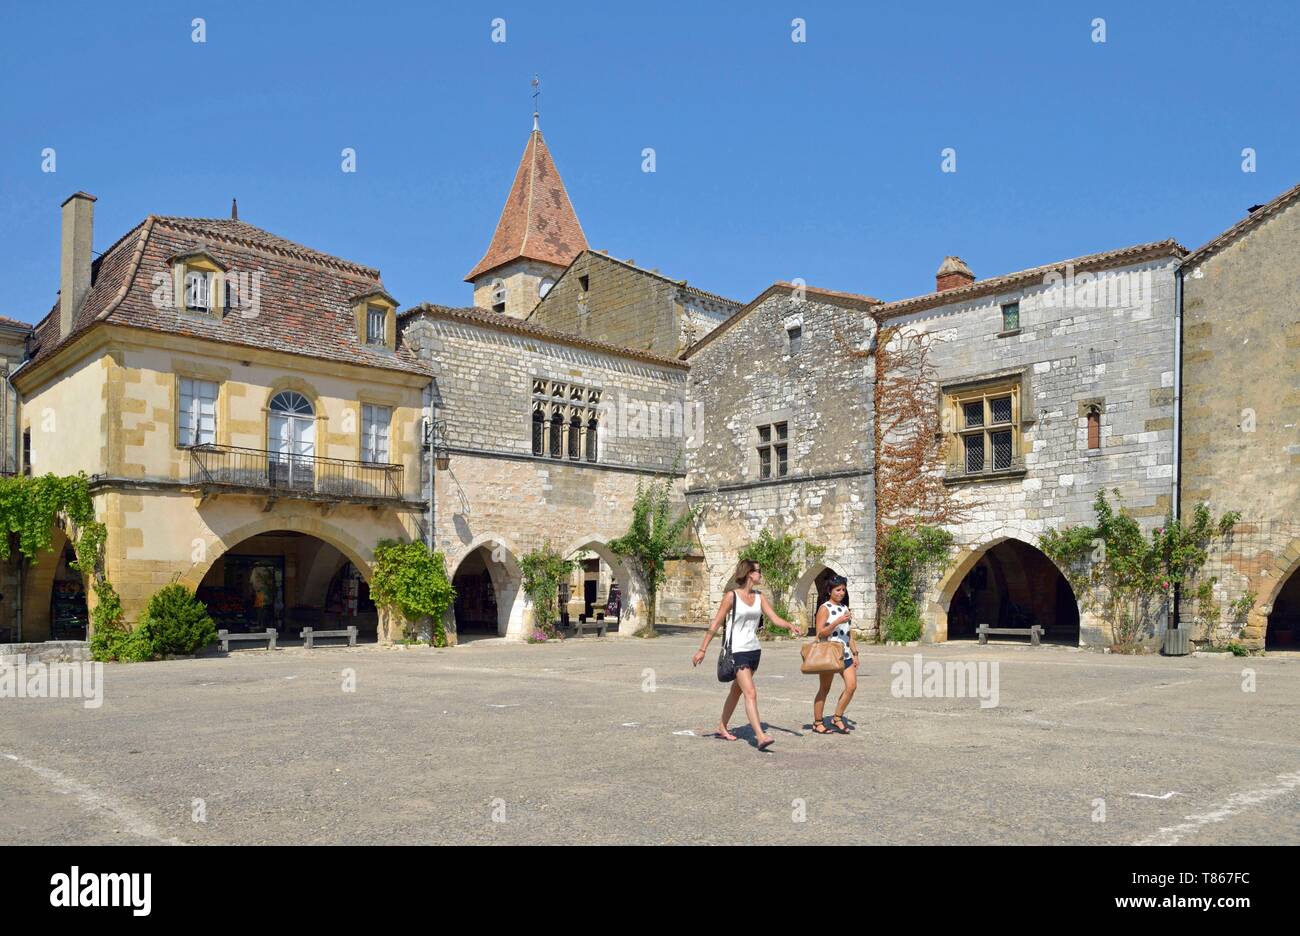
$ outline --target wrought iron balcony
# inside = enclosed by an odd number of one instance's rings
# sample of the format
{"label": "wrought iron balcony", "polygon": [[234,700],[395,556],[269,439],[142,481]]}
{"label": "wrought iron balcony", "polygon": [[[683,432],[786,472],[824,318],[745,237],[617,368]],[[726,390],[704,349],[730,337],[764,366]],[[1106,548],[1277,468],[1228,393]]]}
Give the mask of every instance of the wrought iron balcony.
{"label": "wrought iron balcony", "polygon": [[191,448],[190,483],[206,489],[228,489],[326,501],[349,500],[400,500],[403,495],[403,467],[398,465],[279,453],[271,451],[220,445],[199,445]]}

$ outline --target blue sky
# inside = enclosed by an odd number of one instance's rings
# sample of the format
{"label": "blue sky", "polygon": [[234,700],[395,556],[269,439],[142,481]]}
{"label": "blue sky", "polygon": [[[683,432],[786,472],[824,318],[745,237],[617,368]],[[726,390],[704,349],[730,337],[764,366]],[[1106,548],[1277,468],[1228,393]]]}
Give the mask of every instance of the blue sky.
{"label": "blue sky", "polygon": [[[97,194],[94,249],[101,250],[149,213],[223,217],[237,195],[242,219],[310,246],[378,267],[398,301],[470,304],[465,275],[487,246],[531,126],[530,78],[542,75],[542,128],[592,246],[743,301],[774,281],[801,277],[809,284],[892,299],[927,292],[944,254],[959,254],[981,278],[1117,246],[1170,237],[1197,246],[1300,179],[1300,121],[1295,120],[1300,4],[1119,3],[1109,0],[1043,3],[635,3],[251,3],[22,3],[0,0],[0,270],[6,283],[0,313],[33,322],[51,308],[58,285],[59,203],[77,189]],[[957,173],[939,171],[944,147],[957,150]],[[357,150],[357,173],[340,171],[342,148]],[[194,16],[206,19],[206,43],[190,41]],[[494,17],[506,20],[506,43],[490,41]],[[793,18],[805,19],[807,42],[791,42]],[[1257,151],[1257,172],[1240,170],[1245,147]],[[56,173],[40,171],[45,147],[56,150]],[[656,150],[656,173],[641,171],[644,147]],[[1090,40],[1097,16],[1106,20],[1106,43]]]}

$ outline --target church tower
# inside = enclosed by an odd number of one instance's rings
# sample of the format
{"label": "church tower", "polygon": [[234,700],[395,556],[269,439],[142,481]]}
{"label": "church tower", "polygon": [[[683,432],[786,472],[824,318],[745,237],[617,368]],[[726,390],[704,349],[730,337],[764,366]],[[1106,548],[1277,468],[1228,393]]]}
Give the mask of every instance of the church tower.
{"label": "church tower", "polygon": [[512,186],[488,249],[465,279],[473,286],[474,306],[524,319],[564,270],[588,244],[538,125],[538,115],[534,112],[534,124]]}

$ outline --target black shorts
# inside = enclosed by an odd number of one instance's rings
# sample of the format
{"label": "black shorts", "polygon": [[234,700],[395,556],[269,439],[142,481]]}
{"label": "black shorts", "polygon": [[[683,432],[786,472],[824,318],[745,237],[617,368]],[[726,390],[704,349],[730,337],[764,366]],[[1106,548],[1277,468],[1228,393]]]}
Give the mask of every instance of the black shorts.
{"label": "black shorts", "polygon": [[758,672],[761,650],[747,651],[734,652],[732,653],[736,671],[747,668],[753,673]]}

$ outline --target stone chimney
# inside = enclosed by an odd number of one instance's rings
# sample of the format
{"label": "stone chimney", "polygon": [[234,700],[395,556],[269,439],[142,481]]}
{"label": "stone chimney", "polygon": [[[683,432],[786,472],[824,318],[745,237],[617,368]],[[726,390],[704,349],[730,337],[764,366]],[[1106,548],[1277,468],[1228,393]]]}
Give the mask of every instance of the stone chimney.
{"label": "stone chimney", "polygon": [[936,292],[942,292],[966,286],[974,282],[976,277],[960,257],[947,256],[936,273]]}
{"label": "stone chimney", "polygon": [[73,329],[76,315],[91,286],[93,204],[96,200],[95,196],[78,191],[62,203],[61,257],[60,262],[60,338],[66,337]]}

